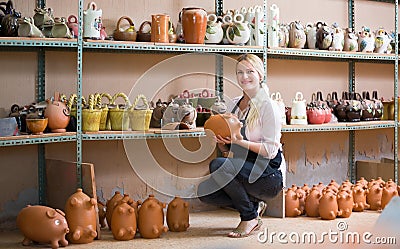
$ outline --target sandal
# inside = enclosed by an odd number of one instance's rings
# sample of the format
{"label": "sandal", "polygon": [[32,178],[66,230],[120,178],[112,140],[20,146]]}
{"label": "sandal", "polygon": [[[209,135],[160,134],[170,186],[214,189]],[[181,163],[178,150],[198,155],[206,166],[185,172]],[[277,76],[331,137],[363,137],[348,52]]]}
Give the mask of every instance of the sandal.
{"label": "sandal", "polygon": [[258,217],[260,217],[261,218],[264,214],[267,208],[267,204],[263,201],[260,201],[258,205],[259,205],[258,207],[257,214],[258,212]]}
{"label": "sandal", "polygon": [[262,224],[263,224],[261,218],[257,217],[257,223],[247,234],[246,232],[236,228],[236,229],[232,231],[232,232],[228,234],[228,237],[233,238],[239,238],[248,237],[252,232],[257,231],[261,228]]}

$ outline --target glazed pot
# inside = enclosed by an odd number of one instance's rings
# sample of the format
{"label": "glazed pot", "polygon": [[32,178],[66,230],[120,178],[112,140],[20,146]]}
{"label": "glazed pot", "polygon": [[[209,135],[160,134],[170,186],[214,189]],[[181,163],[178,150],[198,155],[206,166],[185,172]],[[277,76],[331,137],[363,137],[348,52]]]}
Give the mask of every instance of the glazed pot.
{"label": "glazed pot", "polygon": [[233,18],[233,22],[227,27],[226,34],[227,40],[228,40],[230,44],[237,45],[243,45],[249,41],[250,37],[250,29],[249,29],[247,21],[244,21],[243,15],[239,14],[235,14]]}
{"label": "glazed pot", "polygon": [[186,43],[191,44],[203,44],[205,37],[207,25],[207,13],[204,9],[195,7],[188,8],[182,8],[182,23],[184,38]]}
{"label": "glazed pot", "polygon": [[209,14],[207,17],[208,20],[207,25],[206,33],[205,38],[205,43],[213,44],[217,44],[221,42],[223,38],[223,34],[222,23],[218,21],[217,20],[217,16],[214,14]]}
{"label": "glazed pot", "polygon": [[321,23],[317,31],[317,47],[321,50],[328,50],[332,43],[332,32],[330,27],[325,24],[327,23]]}
{"label": "glazed pot", "polygon": [[161,14],[154,14],[156,15],[152,15],[151,30],[151,42],[165,43],[169,43],[169,34],[168,36],[170,18],[169,15]]}
{"label": "glazed pot", "polygon": [[374,120],[380,120],[382,118],[383,114],[383,106],[382,101],[378,98],[378,94],[377,91],[373,91],[372,94],[372,100],[374,103],[375,112],[374,115]]}
{"label": "glazed pot", "polygon": [[27,127],[32,133],[34,135],[41,135],[46,128],[48,123],[48,118],[40,119],[40,118],[38,119],[26,119],[26,123]]}
{"label": "glazed pot", "polygon": [[346,28],[345,32],[344,41],[344,45],[343,50],[346,51],[354,52],[358,51],[358,38],[351,28]]}
{"label": "glazed pot", "polygon": [[303,25],[302,25],[300,21],[295,21],[290,23],[289,36],[289,47],[292,48],[304,48],[305,45],[307,40]]}
{"label": "glazed pot", "polygon": [[47,106],[45,110],[44,115],[48,120],[48,127],[50,128],[51,132],[66,132],[66,128],[68,125],[70,118],[70,113],[67,107],[64,102],[52,100],[47,100]]}

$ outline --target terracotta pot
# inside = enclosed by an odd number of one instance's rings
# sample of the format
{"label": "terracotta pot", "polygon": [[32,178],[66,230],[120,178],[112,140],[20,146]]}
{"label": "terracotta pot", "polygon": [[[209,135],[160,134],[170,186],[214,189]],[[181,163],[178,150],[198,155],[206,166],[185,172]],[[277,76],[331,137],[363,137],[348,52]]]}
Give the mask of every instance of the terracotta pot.
{"label": "terracotta pot", "polygon": [[175,197],[168,205],[167,212],[167,224],[170,231],[175,232],[182,232],[187,230],[189,226],[189,204],[179,197]]}
{"label": "terracotta pot", "polygon": [[48,118],[48,126],[51,130],[51,132],[66,132],[66,128],[68,125],[70,118],[69,111],[65,103],[58,101],[47,100],[47,106],[44,113],[45,117]]}
{"label": "terracotta pot", "polygon": [[240,135],[240,129],[242,126],[242,124],[235,115],[229,113],[227,114],[219,114],[210,116],[204,124],[204,128],[205,130],[209,129],[210,130],[216,135],[220,135],[223,137],[230,137],[234,134],[236,135]]}
{"label": "terracotta pot", "polygon": [[114,239],[124,241],[133,239],[136,233],[137,227],[135,209],[128,204],[129,198],[123,198],[114,209],[112,216],[112,221],[110,225]]}
{"label": "terracotta pot", "polygon": [[185,42],[191,44],[203,44],[205,37],[207,25],[207,12],[201,8],[192,7],[190,8],[182,8],[182,23]]}

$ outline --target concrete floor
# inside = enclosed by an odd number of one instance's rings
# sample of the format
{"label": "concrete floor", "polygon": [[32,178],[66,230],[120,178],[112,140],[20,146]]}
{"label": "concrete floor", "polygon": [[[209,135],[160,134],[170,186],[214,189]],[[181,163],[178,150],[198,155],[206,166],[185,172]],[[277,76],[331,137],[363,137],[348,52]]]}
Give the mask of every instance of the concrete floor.
{"label": "concrete floor", "polygon": [[[362,235],[366,232],[374,233],[374,227],[381,213],[376,211],[366,211],[359,213],[354,213],[348,218],[342,218],[330,221],[322,220],[318,218],[305,217],[287,218],[279,218],[263,217],[263,225],[260,231],[256,232],[250,236],[245,238],[233,239],[226,236],[239,222],[239,217],[237,213],[231,210],[219,209],[220,210],[194,213],[190,213],[190,228],[185,232],[167,232],[157,239],[145,239],[138,237],[129,241],[120,241],[114,240],[111,232],[107,229],[102,229],[102,239],[88,244],[70,244],[67,248],[76,249],[93,248],[97,249],[106,248],[120,249],[127,248],[135,248],[139,249],[172,248],[197,249],[204,248],[223,249],[227,248],[240,249],[253,248],[308,248],[318,246],[318,248],[333,248],[339,246],[342,248],[367,248],[366,244],[362,241],[357,245],[345,243],[343,238],[342,242],[338,236],[330,239],[327,234],[324,238],[325,243],[321,246],[321,243],[295,243],[290,241],[290,237],[294,239],[296,235],[302,236],[306,233],[314,233],[320,241],[324,233],[335,232],[344,235],[352,233],[358,233]],[[5,248],[9,249],[18,248],[49,248],[49,246],[43,245],[21,246],[22,236],[17,230],[11,232],[0,232],[0,248]],[[279,241],[277,235],[279,233],[286,236]],[[398,248],[398,245],[393,247],[377,247],[380,248]],[[345,230],[339,230],[338,226],[346,228]],[[267,231],[269,239],[265,241]],[[283,243],[285,239],[288,243]],[[264,243],[260,241],[264,239]]]}

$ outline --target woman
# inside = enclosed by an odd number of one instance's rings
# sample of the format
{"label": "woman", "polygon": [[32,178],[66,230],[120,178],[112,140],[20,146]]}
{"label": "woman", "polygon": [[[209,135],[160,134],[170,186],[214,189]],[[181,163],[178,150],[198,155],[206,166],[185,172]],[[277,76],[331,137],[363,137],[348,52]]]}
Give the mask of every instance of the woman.
{"label": "woman", "polygon": [[[199,185],[198,192],[201,201],[220,206],[232,207],[239,211],[241,220],[238,226],[227,236],[236,238],[247,236],[254,231],[258,230],[262,224],[261,217],[265,209],[258,210],[261,200],[275,197],[282,189],[283,185],[282,174],[279,168],[282,162],[281,145],[280,141],[281,135],[281,121],[278,106],[270,98],[267,86],[263,83],[264,75],[263,61],[258,56],[251,54],[244,54],[238,58],[236,66],[236,73],[238,84],[242,89],[243,95],[233,99],[233,106],[228,109],[239,118],[243,124],[241,131],[241,136],[223,137],[219,135],[215,137],[216,142],[224,157],[219,157],[211,161],[209,166],[211,177]],[[234,154],[232,158],[225,156],[230,153]]]}

